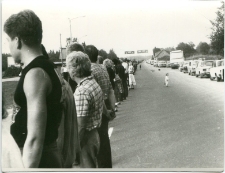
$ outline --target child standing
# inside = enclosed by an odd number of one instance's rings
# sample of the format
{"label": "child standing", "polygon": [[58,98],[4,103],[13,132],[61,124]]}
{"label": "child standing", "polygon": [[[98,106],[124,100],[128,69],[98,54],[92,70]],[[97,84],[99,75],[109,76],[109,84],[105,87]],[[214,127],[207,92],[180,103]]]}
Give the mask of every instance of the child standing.
{"label": "child standing", "polygon": [[166,87],[168,87],[169,79],[169,73],[166,73],[165,79],[165,83]]}

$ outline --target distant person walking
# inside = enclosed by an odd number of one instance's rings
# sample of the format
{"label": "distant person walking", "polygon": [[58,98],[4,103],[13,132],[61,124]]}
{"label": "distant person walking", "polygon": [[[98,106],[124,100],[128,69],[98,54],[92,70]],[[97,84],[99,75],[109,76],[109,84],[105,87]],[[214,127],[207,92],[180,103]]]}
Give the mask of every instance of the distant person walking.
{"label": "distant person walking", "polygon": [[141,69],[141,63],[140,65],[140,71]]}
{"label": "distant person walking", "polygon": [[169,73],[166,73],[165,80],[164,86],[165,85],[167,87],[168,87],[169,81]]}

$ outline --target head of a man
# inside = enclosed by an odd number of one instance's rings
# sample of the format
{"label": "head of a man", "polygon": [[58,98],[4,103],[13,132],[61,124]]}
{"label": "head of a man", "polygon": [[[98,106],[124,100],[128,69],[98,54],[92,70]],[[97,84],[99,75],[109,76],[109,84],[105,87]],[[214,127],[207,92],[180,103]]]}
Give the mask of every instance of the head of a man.
{"label": "head of a man", "polygon": [[88,56],[90,60],[92,63],[96,63],[98,59],[98,50],[95,46],[91,45],[89,45],[85,47],[85,52]]}
{"label": "head of a man", "polygon": [[80,44],[76,42],[74,43],[73,43],[67,46],[66,51],[68,56],[71,52],[75,51],[79,51],[84,52],[84,47]]}
{"label": "head of a man", "polygon": [[70,75],[71,79],[72,79],[77,82],[78,82],[78,80],[82,79],[91,75],[91,63],[87,55],[82,52],[79,52],[75,51],[73,52],[72,52],[67,56],[66,61],[67,69]]}
{"label": "head of a man", "polygon": [[102,56],[98,56],[98,62],[97,60],[98,64],[103,64],[104,58]]}
{"label": "head of a man", "polygon": [[21,51],[23,51],[25,47],[30,48],[41,47],[42,37],[42,24],[40,20],[36,14],[33,11],[29,10],[25,10],[15,14],[11,15],[6,21],[4,25],[4,31],[7,35],[7,39],[9,43],[9,47],[12,57],[14,57],[16,63],[20,63],[21,61]]}

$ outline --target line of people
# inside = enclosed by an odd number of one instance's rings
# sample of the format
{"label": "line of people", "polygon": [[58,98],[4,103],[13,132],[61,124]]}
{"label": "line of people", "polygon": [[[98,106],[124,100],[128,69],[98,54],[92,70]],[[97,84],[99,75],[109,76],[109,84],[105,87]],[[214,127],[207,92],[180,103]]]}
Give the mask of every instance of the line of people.
{"label": "line of people", "polygon": [[[72,44],[67,47],[67,52],[66,65],[69,76],[67,82],[56,69],[54,64],[50,61],[47,53],[42,43],[42,22],[32,10],[25,10],[9,17],[4,25],[4,30],[7,35],[7,39],[9,43],[10,52],[16,63],[22,64],[23,69],[14,96],[12,122],[10,132],[14,140],[17,145],[3,145],[4,159],[3,167],[8,168],[16,167],[35,168],[72,168],[74,164],[79,164],[81,168],[112,168],[112,159],[110,142],[108,134],[108,130],[109,122],[116,118],[117,105],[128,97],[128,88],[133,88],[136,83],[134,76],[134,67],[126,62],[122,62],[118,59],[110,60],[109,58],[102,61],[102,57],[98,57],[98,50],[95,46],[91,45],[84,47],[77,43]],[[18,146],[17,153],[13,153],[9,146],[13,147]],[[5,143],[10,134],[8,132],[2,142]],[[12,161],[12,158],[21,158],[21,160]],[[129,87],[127,81],[127,80],[129,80]]]}

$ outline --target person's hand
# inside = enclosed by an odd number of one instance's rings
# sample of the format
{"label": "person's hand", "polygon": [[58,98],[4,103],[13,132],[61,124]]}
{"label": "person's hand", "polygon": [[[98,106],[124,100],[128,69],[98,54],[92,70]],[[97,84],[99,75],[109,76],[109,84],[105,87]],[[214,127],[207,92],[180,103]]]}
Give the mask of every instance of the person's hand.
{"label": "person's hand", "polygon": [[106,115],[110,122],[111,121],[116,117],[116,116],[115,112],[112,110],[107,110],[107,114]]}

